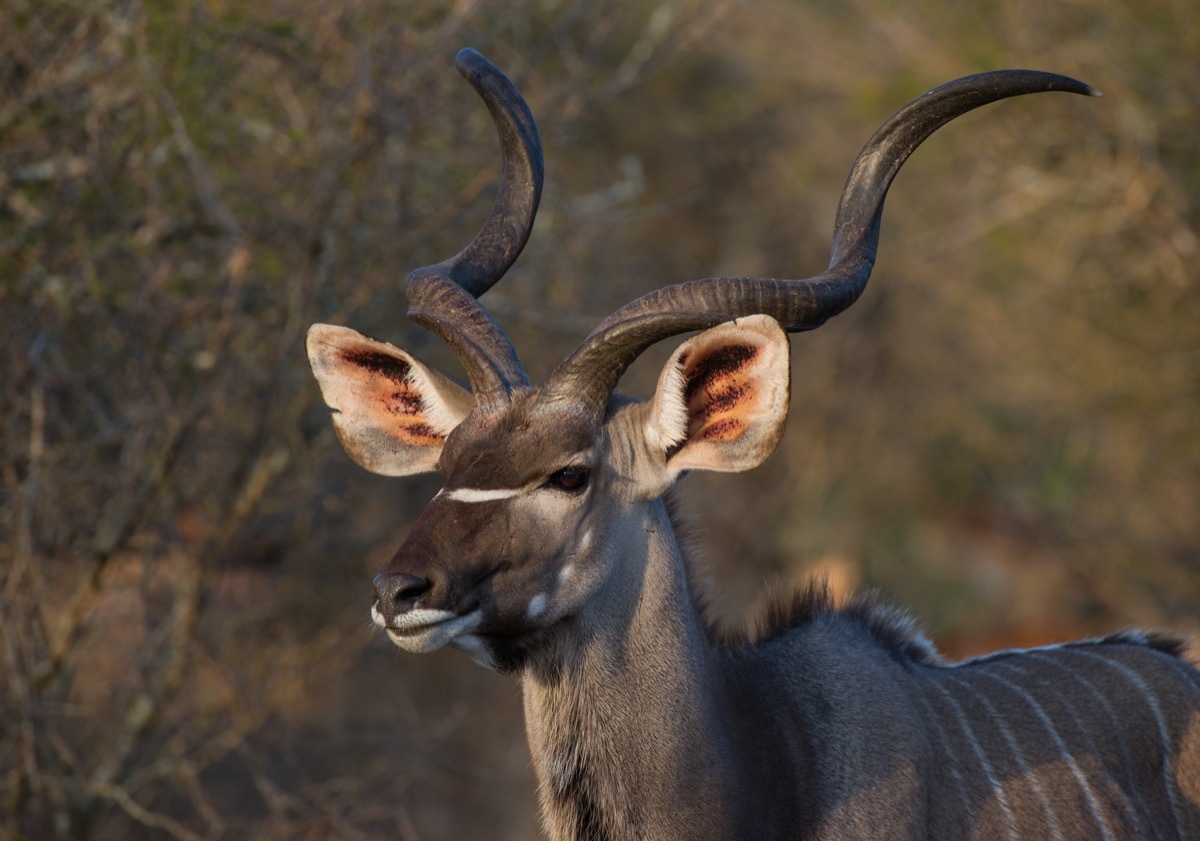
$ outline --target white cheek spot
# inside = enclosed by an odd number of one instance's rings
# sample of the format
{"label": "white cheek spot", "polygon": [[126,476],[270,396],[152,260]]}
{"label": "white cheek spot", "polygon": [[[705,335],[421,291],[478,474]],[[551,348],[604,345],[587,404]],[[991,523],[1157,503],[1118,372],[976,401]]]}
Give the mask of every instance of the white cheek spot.
{"label": "white cheek spot", "polygon": [[585,551],[589,548],[592,541],[592,532],[589,528],[583,535],[580,541],[580,550]]}
{"label": "white cheek spot", "polygon": [[543,593],[539,593],[532,598],[527,609],[527,615],[529,619],[536,619],[544,612],[546,605],[546,595]]}
{"label": "white cheek spot", "polygon": [[573,565],[568,564],[561,569],[559,573],[558,578],[560,584],[565,582],[573,575]]}

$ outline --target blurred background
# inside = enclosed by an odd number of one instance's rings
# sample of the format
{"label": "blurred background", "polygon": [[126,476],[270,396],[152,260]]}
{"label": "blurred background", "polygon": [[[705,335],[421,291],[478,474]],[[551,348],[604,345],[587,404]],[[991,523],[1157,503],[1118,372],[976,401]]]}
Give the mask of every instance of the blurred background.
{"label": "blurred background", "polygon": [[[891,191],[877,270],[861,303],[820,330],[795,337],[791,423],[775,458],[749,475],[689,477],[684,492],[726,618],[741,622],[764,591],[823,573],[840,589],[871,587],[915,613],[942,650],[959,657],[1005,645],[1045,643],[1132,625],[1200,632],[1200,6],[1190,0],[892,2],[513,0],[509,2],[8,0],[0,8],[0,638],[0,835],[7,839],[529,839],[539,834],[516,681],[480,670],[458,652],[408,657],[374,636],[368,618],[371,577],[400,543],[439,479],[388,480],[362,472],[340,450],[304,356],[303,333],[315,320],[350,325],[457,374],[453,355],[404,319],[403,275],[460,249],[489,209],[500,161],[488,114],[451,66],[458,48],[476,46],[520,84],[543,130],[548,184],[533,239],[507,280],[485,297],[538,381],[611,309],[659,285],[718,273],[808,277],[824,268],[837,195],[856,151],[883,118],[925,89],[967,73],[1012,66],[1062,71],[1101,88],[1103,100],[1051,94],[1003,102],[953,122],[913,156]],[[661,346],[626,375],[624,391],[647,396],[667,350]]]}

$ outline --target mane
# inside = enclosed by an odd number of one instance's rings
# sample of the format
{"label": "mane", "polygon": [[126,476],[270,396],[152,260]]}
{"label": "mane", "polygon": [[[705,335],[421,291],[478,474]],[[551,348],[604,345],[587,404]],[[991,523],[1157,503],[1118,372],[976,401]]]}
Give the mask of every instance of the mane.
{"label": "mane", "polygon": [[943,665],[945,661],[909,613],[883,602],[878,593],[871,591],[857,592],[840,604],[830,591],[827,580],[822,577],[810,580],[798,588],[776,590],[765,597],[741,644],[754,645],[773,639],[791,629],[813,622],[833,618],[848,620],[863,629],[886,651],[901,662],[929,666]]}
{"label": "mane", "polygon": [[839,604],[824,577],[815,578],[798,587],[776,587],[764,597],[750,621],[736,625],[719,616],[715,609],[711,586],[706,567],[698,558],[695,521],[680,513],[677,497],[669,491],[664,499],[671,522],[678,537],[693,603],[697,605],[708,642],[719,650],[734,652],[772,640],[792,629],[817,621],[834,618],[846,619],[862,628],[897,660],[924,665],[941,665],[945,662],[909,614],[882,602],[875,592],[860,592]]}
{"label": "mane", "polygon": [[983,664],[1006,657],[1031,651],[1040,651],[1107,646],[1134,646],[1152,650],[1185,663],[1191,664],[1188,654],[1189,645],[1187,640],[1166,632],[1155,630],[1146,631],[1135,629],[1126,629],[1097,637],[1050,644],[1022,649],[1005,649],[981,654],[949,665],[961,667]]}
{"label": "mane", "polygon": [[1188,658],[1189,645],[1186,639],[1164,631],[1155,630],[1145,631],[1134,629],[1128,629],[1110,634],[1099,639],[1100,644],[1119,644],[1138,645],[1156,650],[1173,658],[1190,662]]}
{"label": "mane", "polygon": [[719,650],[733,653],[772,640],[791,630],[813,622],[839,618],[857,624],[898,661],[918,665],[952,667],[978,664],[1030,650],[1117,645],[1131,645],[1152,650],[1190,665],[1188,640],[1166,632],[1128,629],[1093,638],[1051,644],[1030,649],[1003,649],[954,662],[946,661],[922,632],[913,617],[905,611],[884,603],[876,591],[859,592],[840,602],[832,592],[825,577],[814,578],[799,586],[776,586],[764,596],[748,622],[734,623],[715,608],[711,583],[706,566],[699,558],[699,542],[695,520],[680,512],[678,500],[672,489],[664,498],[670,520],[675,529],[683,556],[689,589],[710,645]]}

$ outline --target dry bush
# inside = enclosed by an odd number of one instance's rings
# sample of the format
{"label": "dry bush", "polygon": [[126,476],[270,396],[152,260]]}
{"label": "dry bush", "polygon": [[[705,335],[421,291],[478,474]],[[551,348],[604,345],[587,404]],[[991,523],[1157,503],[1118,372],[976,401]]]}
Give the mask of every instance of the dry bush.
{"label": "dry bush", "polygon": [[[854,152],[884,116],[925,87],[975,70],[1023,65],[1069,72],[1105,90],[1101,102],[1044,96],[1004,103],[953,123],[912,159],[892,191],[877,274],[861,304],[820,331],[795,338],[793,420],[778,457],[748,477],[697,477],[688,484],[714,573],[735,614],[772,578],[825,569],[849,584],[880,585],[917,610],[951,649],[970,650],[995,634],[1031,641],[1129,623],[1195,628],[1200,594],[1200,435],[1196,280],[1200,21],[1191,4],[1056,6],[1021,0],[984,8],[932,2],[905,11],[863,0],[829,7],[777,2],[440,4],[9,2],[0,13],[0,304],[8,318],[0,392],[4,528],[0,529],[0,825],[6,838],[526,838],[537,829],[515,685],[450,654],[410,659],[372,642],[365,617],[371,575],[398,543],[437,479],[395,483],[362,473],[340,453],[304,360],[302,333],[314,320],[352,325],[454,370],[451,354],[403,320],[402,274],[458,250],[487,210],[499,160],[487,114],[449,66],[459,46],[478,46],[519,82],[542,126],[549,183],[528,254],[488,299],[537,380],[608,310],[661,283],[716,274],[812,275],[823,267],[836,195]],[[661,348],[627,378],[633,393],[648,391]]]}

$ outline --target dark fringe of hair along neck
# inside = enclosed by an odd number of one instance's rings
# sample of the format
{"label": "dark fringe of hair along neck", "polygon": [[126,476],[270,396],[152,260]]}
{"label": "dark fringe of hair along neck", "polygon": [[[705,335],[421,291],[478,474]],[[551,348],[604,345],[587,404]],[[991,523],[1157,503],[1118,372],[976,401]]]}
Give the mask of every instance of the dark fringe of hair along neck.
{"label": "dark fringe of hair along neck", "polygon": [[765,597],[749,622],[737,626],[718,618],[704,566],[696,559],[698,543],[694,521],[680,513],[678,499],[673,488],[663,498],[683,556],[689,591],[697,607],[709,643],[719,650],[734,652],[775,638],[789,630],[816,620],[841,616],[861,625],[899,660],[932,665],[944,662],[932,645],[920,632],[912,618],[904,612],[882,604],[873,593],[858,593],[839,606],[825,578],[812,579],[799,588],[777,588]]}
{"label": "dark fringe of hair along neck", "polygon": [[[673,490],[665,495],[664,500],[682,552],[688,587],[710,645],[719,650],[732,653],[772,640],[791,630],[815,621],[840,618],[859,625],[896,659],[903,663],[931,666],[950,666],[907,612],[886,604],[873,592],[860,592],[839,603],[824,578],[815,578],[798,587],[778,586],[764,596],[749,622],[735,625],[718,617],[704,565],[697,560],[699,542],[693,520],[680,513],[678,500]],[[1111,645],[1134,645],[1149,648],[1175,659],[1188,662],[1188,641],[1171,634],[1157,631],[1125,630],[1097,638],[1066,642],[1064,646]],[[982,662],[1019,652],[1010,649],[986,654],[952,664],[959,666]]]}

